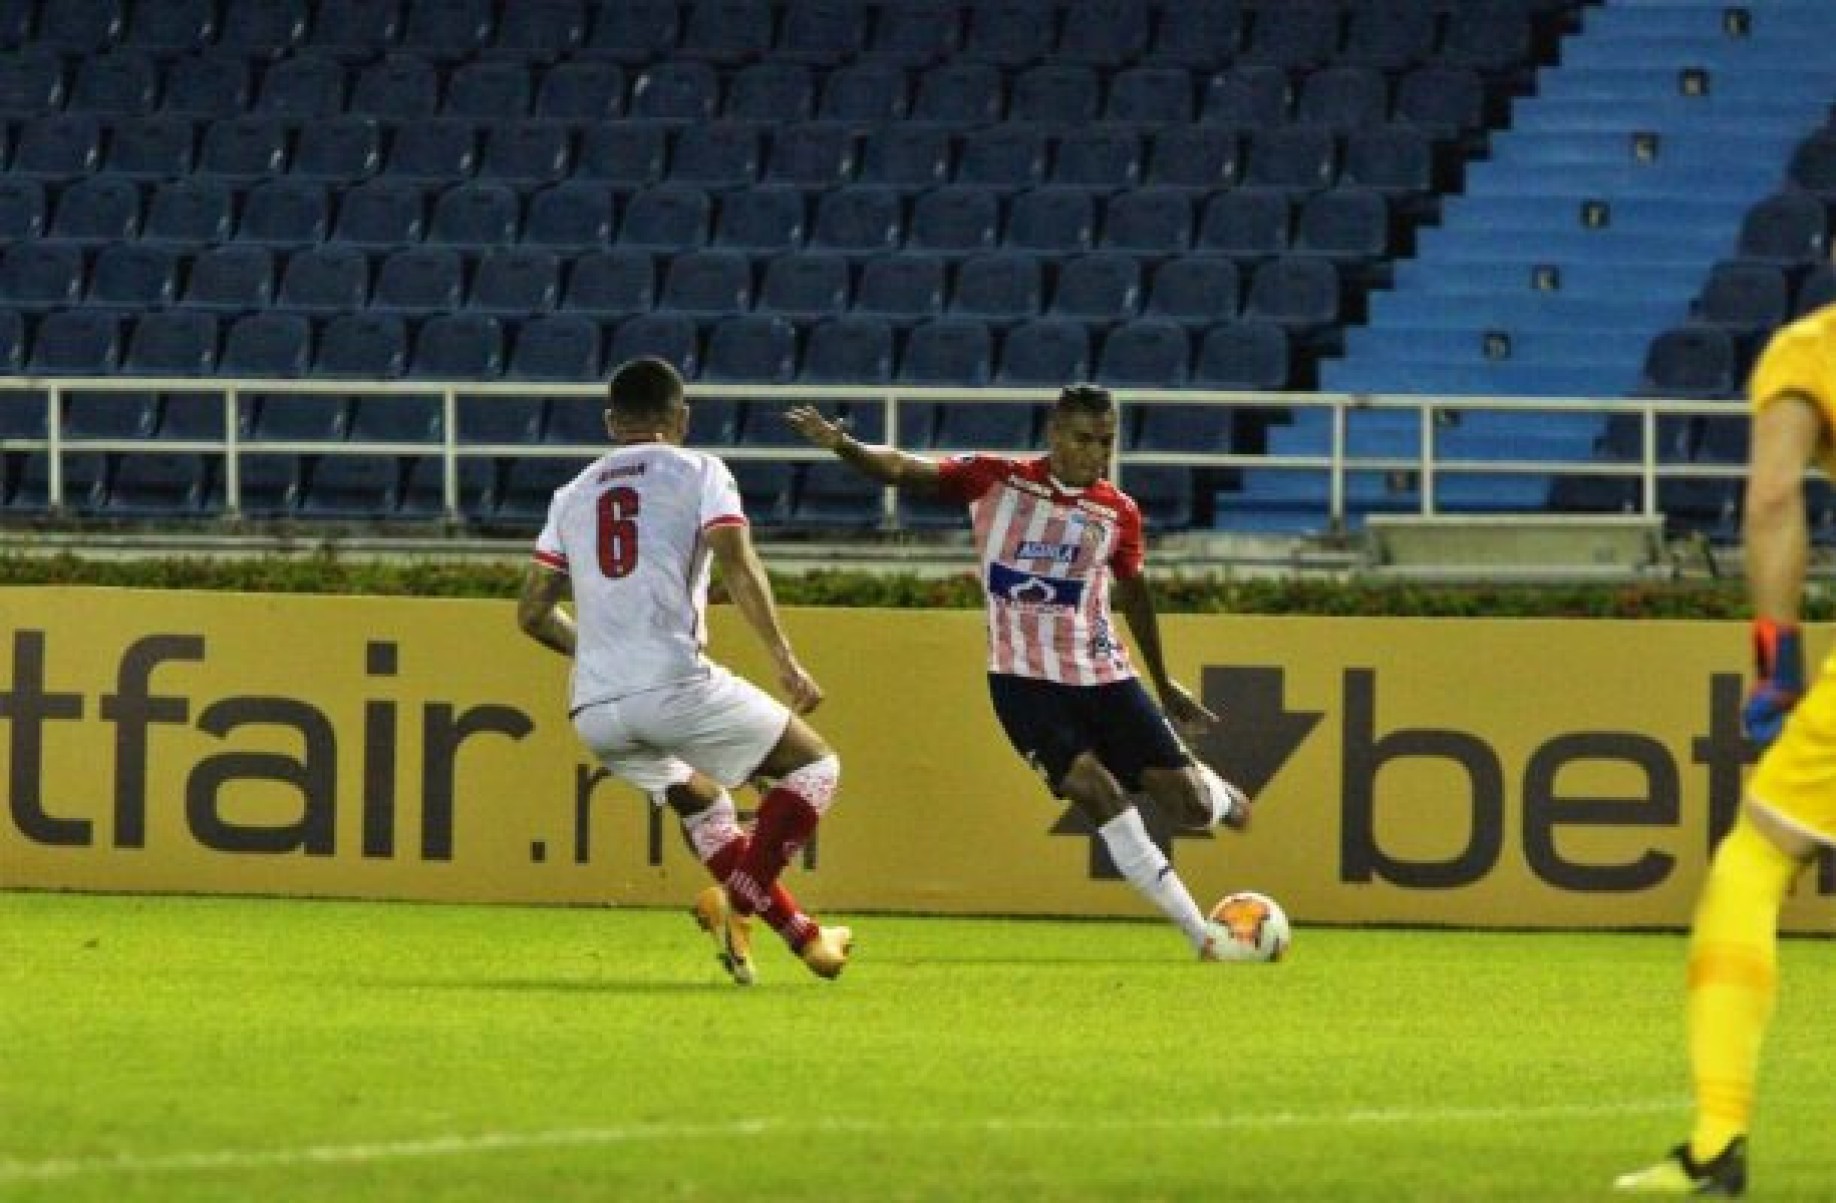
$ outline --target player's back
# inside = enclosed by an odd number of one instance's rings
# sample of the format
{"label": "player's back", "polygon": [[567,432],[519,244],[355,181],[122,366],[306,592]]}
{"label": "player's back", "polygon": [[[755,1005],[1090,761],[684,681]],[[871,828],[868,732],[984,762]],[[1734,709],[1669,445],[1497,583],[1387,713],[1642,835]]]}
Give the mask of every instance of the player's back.
{"label": "player's back", "polygon": [[664,443],[641,443],[615,448],[556,493],[542,544],[554,539],[564,557],[574,597],[578,629],[574,705],[621,696],[696,675],[704,670],[705,612],[710,562],[704,531],[711,526],[744,521],[736,487],[726,466],[714,456]]}

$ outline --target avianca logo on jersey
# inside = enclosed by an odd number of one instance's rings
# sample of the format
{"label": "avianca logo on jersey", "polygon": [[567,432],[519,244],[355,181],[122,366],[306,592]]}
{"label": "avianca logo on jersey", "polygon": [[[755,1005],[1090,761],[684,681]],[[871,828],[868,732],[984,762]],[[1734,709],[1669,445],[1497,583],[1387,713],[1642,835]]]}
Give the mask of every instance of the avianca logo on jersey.
{"label": "avianca logo on jersey", "polygon": [[1078,545],[1038,541],[1023,541],[1017,549],[1015,558],[1022,560],[1050,560],[1056,563],[1068,565],[1074,561],[1079,551]]}
{"label": "avianca logo on jersey", "polygon": [[989,568],[988,589],[990,595],[1000,601],[1032,608],[1069,609],[1077,607],[1083,598],[1084,582],[1020,571],[999,563],[992,563]]}

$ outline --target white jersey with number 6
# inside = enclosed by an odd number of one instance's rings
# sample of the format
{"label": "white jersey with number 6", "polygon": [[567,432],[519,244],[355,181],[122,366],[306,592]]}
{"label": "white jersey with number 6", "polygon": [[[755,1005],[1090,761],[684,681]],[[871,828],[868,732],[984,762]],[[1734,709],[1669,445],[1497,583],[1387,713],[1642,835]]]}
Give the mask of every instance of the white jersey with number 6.
{"label": "white jersey with number 6", "polygon": [[540,566],[569,575],[579,626],[571,695],[572,710],[705,674],[706,608],[711,556],[703,534],[713,527],[747,522],[737,487],[727,465],[712,455],[659,442],[616,447],[555,493],[533,557]]}

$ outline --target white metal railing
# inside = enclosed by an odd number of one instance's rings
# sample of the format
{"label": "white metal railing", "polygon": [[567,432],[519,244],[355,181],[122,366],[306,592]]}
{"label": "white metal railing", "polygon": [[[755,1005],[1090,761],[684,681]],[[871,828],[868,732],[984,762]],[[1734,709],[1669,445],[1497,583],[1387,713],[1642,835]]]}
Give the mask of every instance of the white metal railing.
{"label": "white metal railing", "polygon": [[[240,458],[252,454],[439,456],[443,460],[442,495],[446,519],[461,522],[458,463],[467,458],[543,457],[574,458],[597,453],[604,444],[527,443],[501,444],[462,442],[458,418],[461,397],[595,398],[604,396],[604,385],[527,382],[397,382],[125,377],[0,377],[0,411],[36,404],[44,407],[42,437],[0,437],[0,451],[47,451],[47,503],[55,512],[65,505],[63,457],[67,452],[165,452],[223,456],[225,518],[241,515]],[[1194,405],[1330,412],[1330,443],[1324,454],[1294,455],[1118,450],[1112,475],[1124,485],[1131,464],[1325,473],[1329,497],[1322,520],[1331,530],[1345,529],[1348,477],[1356,473],[1412,473],[1419,491],[1418,513],[1440,514],[1439,483],[1455,475],[1612,477],[1638,480],[1640,503],[1634,513],[1659,518],[1657,483],[1662,479],[1740,477],[1743,465],[1697,463],[1666,458],[1660,445],[1660,418],[1698,416],[1729,421],[1744,419],[1747,410],[1737,402],[1632,398],[1539,398],[1115,389],[1119,406]],[[437,442],[249,441],[241,434],[243,397],[284,393],[376,397],[439,397],[442,419]],[[1637,455],[1625,461],[1453,457],[1438,450],[1441,430],[1464,414],[1480,412],[1637,415],[1640,434]],[[64,438],[58,419],[64,396],[74,393],[217,394],[223,406],[223,436],[213,440]],[[701,383],[690,386],[690,400],[715,398],[746,401],[879,404],[887,441],[898,440],[900,405],[908,403],[1043,403],[1056,397],[1056,389],[922,388],[899,386],[779,386]],[[1415,415],[1416,453],[1408,455],[1359,455],[1351,450],[1351,427],[1359,414],[1405,412]],[[711,448],[729,460],[816,461],[826,454],[800,444],[787,428],[784,446],[743,445]],[[889,523],[895,515],[889,490],[884,511]]]}

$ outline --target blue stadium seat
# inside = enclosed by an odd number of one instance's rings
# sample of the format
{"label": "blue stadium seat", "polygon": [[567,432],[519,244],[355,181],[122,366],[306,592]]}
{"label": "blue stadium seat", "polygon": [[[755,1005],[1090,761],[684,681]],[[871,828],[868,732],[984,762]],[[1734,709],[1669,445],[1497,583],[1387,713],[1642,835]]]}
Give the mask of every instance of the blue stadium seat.
{"label": "blue stadium seat", "polygon": [[821,529],[867,529],[879,525],[882,519],[883,487],[843,464],[825,461],[806,466],[795,494],[796,500],[790,516],[792,525]]}
{"label": "blue stadium seat", "polygon": [[897,249],[902,239],[903,217],[900,196],[894,190],[864,185],[839,188],[824,194],[819,201],[809,245],[816,249],[844,251],[858,254]]}
{"label": "blue stadium seat", "polygon": [[855,134],[849,126],[838,122],[795,123],[777,130],[772,138],[762,179],[765,184],[780,184],[815,190],[838,186],[852,179],[855,171],[857,150]]}
{"label": "blue stadium seat", "polygon": [[83,60],[78,67],[68,103],[71,111],[114,116],[132,116],[153,110],[158,87],[158,70],[151,57],[138,51],[118,50]]}
{"label": "blue stadium seat", "polygon": [[235,237],[238,241],[285,247],[298,247],[324,242],[330,230],[331,204],[329,192],[325,185],[294,179],[267,180],[250,188],[244,197],[242,215]]}
{"label": "blue stadium seat", "polygon": [[676,0],[624,0],[618,3],[597,5],[595,18],[588,36],[588,49],[619,61],[647,62],[674,52],[681,35],[681,14]]}
{"label": "blue stadium seat", "polygon": [[775,53],[799,62],[830,65],[854,59],[866,45],[868,11],[866,7],[843,0],[792,0],[785,13],[783,28]]}
{"label": "blue stadium seat", "polygon": [[[604,417],[605,403],[602,398],[576,397],[553,397],[546,402],[546,415],[543,431],[543,441],[552,444],[596,446],[605,443],[608,438]],[[613,367],[621,361],[613,360]]]}
{"label": "blue stadium seat", "polygon": [[206,376],[214,373],[218,352],[218,322],[213,315],[184,311],[145,314],[135,323],[122,366],[127,373],[151,376]]}
{"label": "blue stadium seat", "polygon": [[514,59],[484,59],[460,64],[448,76],[442,112],[451,117],[482,122],[507,122],[520,120],[530,113],[535,89],[528,68],[522,61]]}
{"label": "blue stadium seat", "polygon": [[1135,315],[1141,304],[1142,288],[1140,262],[1132,256],[1107,253],[1099,253],[1074,257],[1060,262],[1057,282],[1048,312],[1050,316],[1094,323],[1101,323],[1127,320]]}
{"label": "blue stadium seat", "polygon": [[29,372],[43,375],[86,376],[112,375],[118,367],[122,349],[121,321],[116,315],[100,311],[67,310],[48,314],[38,324],[27,365]]}
{"label": "blue stadium seat", "polygon": [[382,520],[392,516],[399,504],[401,464],[396,456],[351,454],[317,456],[307,461],[304,487],[300,495],[299,512],[307,518],[364,521]]}
{"label": "blue stadium seat", "polygon": [[520,323],[505,374],[507,379],[576,382],[586,383],[601,379],[600,332],[596,321],[576,315],[543,315]]}
{"label": "blue stadium seat", "polygon": [[1015,192],[1035,187],[1045,180],[1048,160],[1048,143],[1046,135],[1038,129],[1018,124],[996,123],[969,132],[963,138],[956,179],[958,184]]}
{"label": "blue stadium seat", "polygon": [[1091,250],[1094,245],[1096,228],[1096,206],[1091,196],[1082,190],[1045,188],[1019,194],[1011,203],[1004,243],[1014,249],[1065,254]]}
{"label": "blue stadium seat", "polygon": [[188,518],[202,515],[212,460],[200,455],[158,452],[123,455],[116,460],[103,513],[134,517]]}
{"label": "blue stadium seat", "polygon": [[1734,259],[1719,261],[1711,267],[1709,275],[1692,307],[1692,316],[1705,323],[1721,326],[1749,341],[1784,324],[1792,315],[1792,288],[1789,275],[1783,265]]}
{"label": "blue stadium seat", "polygon": [[31,311],[57,309],[78,304],[87,282],[82,249],[72,244],[30,241],[13,244],[0,253],[0,305]]}
{"label": "blue stadium seat", "polygon": [[1406,72],[1396,81],[1392,103],[1392,119],[1435,137],[1452,138],[1481,131],[1486,124],[1486,85],[1483,76],[1473,68],[1456,66],[1441,62],[1430,62]]}
{"label": "blue stadium seat", "polygon": [[1302,81],[1294,101],[1295,121],[1344,131],[1380,125],[1388,119],[1390,102],[1388,81],[1383,72],[1375,68],[1344,65],[1328,67],[1309,72]]}
{"label": "blue stadium seat", "polygon": [[431,61],[417,56],[389,55],[361,68],[352,86],[348,107],[351,114],[405,123],[397,129],[397,136],[413,122],[433,117],[438,112],[440,83],[438,71]]}
{"label": "blue stadium seat", "polygon": [[172,393],[165,396],[157,437],[162,440],[221,440],[226,430],[224,398],[216,393]]}
{"label": "blue stadium seat", "polygon": [[[405,519],[438,519],[446,516],[444,493],[444,459],[439,456],[413,457],[408,463],[396,516]],[[456,461],[458,513],[461,521],[474,521],[486,518],[496,506],[496,463],[486,458],[463,457]]]}
{"label": "blue stadium seat", "polygon": [[625,189],[648,188],[663,180],[667,159],[667,129],[662,123],[615,120],[592,125],[581,136],[574,172],[574,179],[614,185]]}
{"label": "blue stadium seat", "polygon": [[[1402,202],[1401,209],[1431,212],[1435,190],[1435,152],[1430,136],[1415,128],[1398,123],[1350,132],[1345,138],[1339,176],[1340,185],[1369,188]],[[1412,204],[1419,200],[1427,204]]]}
{"label": "blue stadium seat", "polygon": [[9,113],[30,114],[61,108],[67,96],[62,62],[58,56],[37,47],[12,52],[0,60],[0,108]]}
{"label": "blue stadium seat", "polygon": [[1201,219],[1197,249],[1229,255],[1244,263],[1252,263],[1285,253],[1290,243],[1292,219],[1291,204],[1285,192],[1272,189],[1242,188],[1215,195],[1207,204]]}
{"label": "blue stadium seat", "polygon": [[1351,6],[1347,11],[1344,39],[1336,59],[1341,63],[1374,68],[1392,73],[1407,70],[1428,60],[1434,54],[1437,29],[1435,0],[1380,0],[1376,3]]}
{"label": "blue stadium seat", "polygon": [[903,119],[909,113],[910,87],[906,72],[895,63],[864,61],[842,66],[829,74],[824,83],[817,113],[824,121],[855,123],[867,127],[877,127]]}
{"label": "blue stadium seat", "polygon": [[249,54],[278,55],[286,53],[304,40],[309,21],[307,0],[238,0],[225,7],[218,43],[225,49]]}
{"label": "blue stadium seat", "polygon": [[274,61],[263,73],[254,111],[259,114],[302,121],[335,116],[344,111],[346,86],[344,66],[336,60],[322,55],[304,53]]}
{"label": "blue stadium seat", "polygon": [[[62,462],[63,506],[79,514],[90,514],[99,511],[106,497],[107,455],[97,453],[65,454]],[[49,466],[46,452],[28,453],[19,469],[8,505],[13,511],[46,512],[49,508]]]}
{"label": "blue stadium seat", "polygon": [[1244,298],[1242,315],[1274,322],[1286,329],[1291,339],[1306,342],[1332,332],[1340,321],[1342,291],[1339,272],[1329,259],[1288,256],[1269,260],[1256,268]]}
{"label": "blue stadium seat", "polygon": [[767,527],[784,525],[789,519],[795,476],[790,463],[742,459],[730,465],[741,493],[742,501],[749,520],[755,526]]}
{"label": "blue stadium seat", "polygon": [[628,110],[632,118],[683,123],[705,122],[713,119],[718,109],[719,81],[715,68],[707,62],[687,60],[665,60],[649,67],[639,74],[633,84]]}
{"label": "blue stadium seat", "polygon": [[1836,303],[1836,266],[1826,262],[1812,265],[1801,277],[1793,295],[1793,316],[1801,316],[1827,304]]}
{"label": "blue stadium seat", "polygon": [[457,250],[446,247],[424,246],[404,248],[389,254],[378,266],[370,306],[377,311],[410,314],[429,314],[458,310],[463,302],[464,259]]}
{"label": "blue stadium seat", "polygon": [[698,248],[706,243],[712,215],[712,201],[705,190],[677,185],[661,185],[637,192],[627,201],[618,239],[623,246],[674,252]]}
{"label": "blue stadium seat", "polygon": [[1023,323],[1008,332],[1003,341],[999,366],[995,378],[996,383],[1015,386],[1060,386],[1070,381],[1088,379],[1092,373],[1089,329],[1081,321],[1047,318]]}
{"label": "blue stadium seat", "polygon": [[1485,72],[1501,72],[1528,65],[1533,49],[1532,23],[1528,5],[1524,0],[1470,0],[1448,8],[1437,57],[1449,65],[1470,67]]}
{"label": "blue stadium seat", "polygon": [[936,125],[890,122],[869,130],[864,145],[859,177],[862,182],[913,191],[936,187],[949,179],[953,147],[949,129]]}
{"label": "blue stadium seat", "polygon": [[583,123],[612,121],[624,115],[627,86],[625,71],[618,63],[592,60],[570,60],[554,64],[544,72],[535,98],[534,113],[538,118]]}
{"label": "blue stadium seat", "polygon": [[1193,236],[1193,205],[1186,191],[1175,189],[1140,188],[1113,196],[1106,205],[1100,246],[1108,250],[1155,256],[1180,254],[1190,248]]}
{"label": "blue stadium seat", "polygon": [[988,63],[953,61],[929,68],[920,76],[910,115],[912,119],[966,125],[998,120],[1003,116],[1003,84],[1001,71]]}
{"label": "blue stadium seat", "polygon": [[381,133],[377,120],[365,117],[340,117],[306,123],[300,128],[290,169],[295,178],[346,185],[367,179],[377,173],[382,166]]}
{"label": "blue stadium seat", "polygon": [[284,172],[289,132],[284,120],[269,116],[242,116],[217,119],[204,130],[197,172],[233,183],[254,183]]}
{"label": "blue stadium seat", "polygon": [[619,325],[613,336],[607,359],[609,364],[618,365],[643,356],[654,356],[670,362],[687,379],[697,378],[700,370],[699,333],[694,319],[680,313],[659,313],[637,315]]}
{"label": "blue stadium seat", "polygon": [[290,257],[282,273],[276,299],[279,307],[310,314],[325,315],[361,310],[367,303],[370,289],[370,264],[363,250],[346,245],[331,245],[301,250]]}
{"label": "blue stadium seat", "polygon": [[1212,69],[1233,63],[1241,47],[1243,20],[1239,0],[1212,0],[1204,4],[1170,4],[1161,9],[1149,57],[1156,63],[1175,64],[1201,69]]}
{"label": "blue stadium seat", "polygon": [[258,312],[235,320],[228,332],[218,367],[219,375],[238,378],[295,378],[307,374],[311,355],[311,330],[309,320],[300,315],[271,312]]}
{"label": "blue stadium seat", "polygon": [[1007,67],[1019,66],[1046,58],[1054,48],[1057,32],[1057,15],[1053,5],[1043,0],[994,0],[972,9],[964,50],[967,55]]}
{"label": "blue stadium seat", "polygon": [[136,393],[77,393],[64,394],[60,430],[64,438],[80,440],[117,440],[144,439],[151,435],[158,418],[157,399],[150,394]]}
{"label": "blue stadium seat", "polygon": [[389,249],[421,242],[425,235],[426,209],[424,193],[419,185],[395,179],[380,178],[363,182],[342,192],[332,238],[336,241],[374,249]]}
{"label": "blue stadium seat", "polygon": [[[302,478],[299,457],[291,455],[245,455],[239,458],[238,503],[235,512],[244,517],[260,519],[286,518],[297,512]],[[227,472],[219,474],[204,507],[211,512],[228,511]]]}
{"label": "blue stadium seat", "polygon": [[101,127],[96,117],[85,114],[48,113],[26,118],[19,126],[10,168],[13,174],[56,180],[73,179],[95,172],[101,161]]}
{"label": "blue stadium seat", "polygon": [[520,317],[546,313],[558,307],[560,298],[560,260],[553,252],[527,248],[498,248],[486,252],[475,264],[467,308],[481,312]]}
{"label": "blue stadium seat", "polygon": [[799,189],[779,186],[758,186],[730,193],[722,200],[714,237],[714,246],[754,251],[785,251],[800,248],[806,237],[806,218],[803,194]]}
{"label": "blue stadium seat", "polygon": [[795,328],[787,319],[758,315],[743,315],[721,319],[712,329],[700,377],[706,381],[786,384],[795,378],[797,363],[797,341]]}
{"label": "blue stadium seat", "polygon": [[581,0],[521,0],[520,3],[503,6],[495,31],[494,50],[533,60],[547,59],[574,52],[585,43],[589,23],[587,5]]}
{"label": "blue stadium seat", "polygon": [[530,194],[523,234],[525,243],[543,247],[572,250],[604,247],[611,243],[615,226],[614,194],[609,186],[588,181],[567,181]]}
{"label": "blue stadium seat", "polygon": [[572,137],[567,127],[547,122],[497,124],[490,128],[484,139],[484,151],[478,167],[479,179],[505,182],[525,187],[556,182],[568,176],[572,154]]}
{"label": "blue stadium seat", "polygon": [[233,192],[224,181],[204,179],[193,176],[169,181],[156,187],[148,203],[142,234],[144,240],[182,245],[207,246],[227,240],[232,230]]}
{"label": "blue stadium seat", "polygon": [[920,67],[952,57],[961,44],[963,25],[961,8],[951,0],[906,0],[900,5],[882,7],[869,44],[872,57]]}
{"label": "blue stadium seat", "polygon": [[[502,461],[496,504],[491,516],[496,522],[538,528],[545,520],[554,491],[574,478],[586,467],[590,459],[559,458],[524,456]],[[604,442],[603,432],[598,441]]]}
{"label": "blue stadium seat", "polygon": [[0,177],[0,239],[9,243],[35,239],[43,235],[47,217],[47,204],[45,188],[40,181]]}
{"label": "blue stadium seat", "polygon": [[88,307],[114,309],[132,313],[168,308],[177,301],[178,255],[171,249],[141,242],[121,242],[101,249],[95,258],[84,303]]}
{"label": "blue stadium seat", "polygon": [[364,380],[386,380],[398,378],[405,374],[408,354],[408,337],[403,319],[390,314],[369,312],[335,316],[325,323],[311,371],[315,377]]}
{"label": "blue stadium seat", "polygon": [[1303,194],[1329,187],[1335,181],[1337,168],[1337,139],[1330,129],[1317,126],[1292,124],[1250,131],[1246,136],[1246,152],[1242,179],[1245,186],[1282,189],[1295,194]]}
{"label": "blue stadium seat", "polygon": [[1008,120],[1054,126],[1076,126],[1096,121],[1101,107],[1101,86],[1097,73],[1088,66],[1066,63],[1048,62],[1022,70],[1014,79],[1008,110]]}
{"label": "blue stadium seat", "polygon": [[668,177],[674,183],[714,190],[748,187],[758,179],[762,163],[761,133],[751,124],[731,122],[711,122],[691,125],[677,134]]}
{"label": "blue stadium seat", "polygon": [[248,62],[242,56],[219,51],[177,57],[166,63],[160,108],[164,114],[204,120],[227,118],[247,111],[253,95]]}
{"label": "blue stadium seat", "polygon": [[443,437],[442,400],[436,394],[361,397],[353,400],[347,438],[353,442],[380,443],[413,443],[438,441]]}
{"label": "blue stadium seat", "polygon": [[1331,260],[1352,280],[1375,284],[1387,270],[1391,251],[1392,216],[1383,195],[1371,189],[1338,187],[1314,194],[1301,205],[1295,221],[1292,252],[1301,255],[1317,255]]}
{"label": "blue stadium seat", "polygon": [[682,53],[725,63],[748,61],[763,55],[772,47],[774,15],[768,0],[690,0],[679,49]]}
{"label": "blue stadium seat", "polygon": [[1014,323],[1036,317],[1044,306],[1044,275],[1039,259],[1029,255],[998,252],[971,257],[958,265],[948,310],[952,315],[979,319],[995,323]]}
{"label": "blue stadium seat", "polygon": [[1195,495],[1192,469],[1171,465],[1139,465],[1127,469],[1123,486],[1135,500],[1141,511],[1145,528],[1154,533],[1189,529],[1195,522]]}
{"label": "blue stadium seat", "polygon": [[1206,454],[1229,454],[1233,448],[1233,418],[1231,409],[1222,405],[1155,404],[1142,408],[1132,448],[1136,450],[1160,452],[1194,452]]}
{"label": "blue stadium seat", "polygon": [[1794,187],[1828,197],[1836,194],[1836,127],[1826,124],[1803,138],[1793,148],[1785,171],[1786,182]]}
{"label": "blue stadium seat", "polygon": [[1144,65],[1120,71],[1112,78],[1104,113],[1107,121],[1133,124],[1150,129],[1186,125],[1195,118],[1195,90],[1190,73],[1183,68],[1174,66]]}
{"label": "blue stadium seat", "polygon": [[913,204],[907,246],[912,249],[960,255],[992,249],[998,244],[1000,204],[994,191],[966,185],[954,185],[923,193]]}
{"label": "blue stadium seat", "polygon": [[397,128],[383,172],[385,176],[420,183],[445,185],[471,176],[477,165],[477,131],[471,123],[446,119],[412,121]]}
{"label": "blue stadium seat", "polygon": [[126,34],[126,42],[144,50],[168,53],[192,52],[204,48],[215,39],[218,29],[215,9],[210,0],[138,0],[134,7]]}
{"label": "blue stadium seat", "polygon": [[139,179],[162,179],[187,175],[195,163],[196,139],[192,123],[188,118],[168,115],[153,115],[116,121],[111,126],[103,169],[115,175]]}
{"label": "blue stadium seat", "polygon": [[936,255],[902,253],[869,259],[862,268],[854,300],[854,313],[905,325],[941,315],[944,308],[946,283],[944,260]]}
{"label": "blue stadium seat", "polygon": [[1739,357],[1736,342],[1722,327],[1693,323],[1663,329],[1648,346],[1636,388],[1637,396],[1700,399],[1732,398],[1737,394]]}
{"label": "blue stadium seat", "polygon": [[75,181],[63,189],[53,213],[49,234],[55,239],[89,244],[108,243],[131,239],[137,236],[141,220],[141,199],[139,187],[133,180],[121,176],[95,175]]}
{"label": "blue stadium seat", "polygon": [[1789,264],[1807,264],[1825,257],[1829,241],[1829,216],[1821,200],[1813,194],[1797,191],[1781,191],[1766,197],[1750,208],[1742,221],[1735,247],[1737,256],[1748,259]]}
{"label": "blue stadium seat", "polygon": [[1206,83],[1202,103],[1202,120],[1219,126],[1246,131],[1278,126],[1289,120],[1291,83],[1285,71],[1266,65],[1235,64],[1212,75]]}
{"label": "blue stadium seat", "polygon": [[1155,388],[1181,388],[1187,385],[1190,376],[1191,341],[1185,328],[1177,322],[1144,318],[1115,327],[1104,340],[1097,370],[1097,379],[1106,384],[1124,387]]}
{"label": "blue stadium seat", "polygon": [[971,451],[982,450],[1009,451],[1026,450],[1034,447],[1041,417],[1040,406],[1012,403],[985,403],[968,402],[940,404],[934,445],[945,450]]}
{"label": "blue stadium seat", "polygon": [[1097,125],[1071,129],[1059,137],[1051,178],[1052,184],[1111,192],[1134,188],[1140,182],[1142,171],[1142,141],[1134,129],[1112,125]]}
{"label": "blue stadium seat", "polygon": [[[462,394],[456,398],[458,442],[472,444],[497,444],[534,443],[540,440],[545,403],[541,398],[516,396],[483,396]],[[512,378],[526,379],[512,373]]]}
{"label": "blue stadium seat", "polygon": [[1056,58],[1091,63],[1108,68],[1114,68],[1136,60],[1147,50],[1153,18],[1146,0],[1069,0],[1058,36]]}
{"label": "blue stadium seat", "polygon": [[728,250],[692,251],[674,258],[666,271],[658,308],[702,316],[742,313],[751,308],[753,284],[750,261],[744,253]]}
{"label": "blue stadium seat", "polygon": [[905,383],[930,386],[974,386],[987,384],[992,376],[993,338],[989,328],[983,323],[966,319],[945,318],[917,325],[908,336],[898,369],[897,378]]}
{"label": "blue stadium seat", "polygon": [[642,251],[615,249],[592,252],[579,257],[570,270],[562,307],[566,310],[598,317],[624,317],[648,312],[654,307],[656,296],[656,270],[652,256]]}
{"label": "blue stadium seat", "polygon": [[65,55],[92,55],[121,40],[126,28],[125,0],[59,0],[41,6],[35,39],[37,45]]}
{"label": "blue stadium seat", "polygon": [[882,384],[891,381],[894,355],[892,329],[888,323],[874,318],[845,317],[817,324],[809,333],[799,380],[812,384]]}
{"label": "blue stadium seat", "polygon": [[814,115],[816,93],[814,79],[808,67],[797,63],[772,58],[740,68],[730,81],[723,113],[728,120],[777,124],[810,119]]}
{"label": "blue stadium seat", "polygon": [[1261,8],[1255,12],[1240,57],[1246,63],[1271,66],[1287,71],[1308,71],[1324,65],[1337,54],[1340,34],[1340,12],[1333,0],[1287,0],[1277,8]]}
{"label": "blue stadium seat", "polygon": [[[0,5],[0,46],[9,50],[18,48],[29,43],[36,5],[30,0],[4,0]],[[4,492],[4,485],[0,482],[0,492]]]}
{"label": "blue stadium seat", "polygon": [[1187,325],[1202,326],[1234,318],[1240,306],[1241,282],[1236,262],[1228,258],[1212,256],[1192,256],[1169,260],[1156,270],[1151,291],[1144,310],[1145,316],[1170,319]]}
{"label": "blue stadium seat", "polygon": [[400,6],[394,2],[378,3],[373,0],[317,0],[305,44],[314,49],[349,59],[365,59],[390,50],[398,45],[403,32]]}
{"label": "blue stadium seat", "polygon": [[509,185],[477,182],[456,185],[442,193],[434,203],[428,234],[428,242],[471,247],[491,247],[516,242],[520,220],[520,201],[517,191]]}

